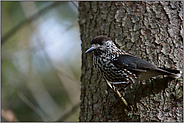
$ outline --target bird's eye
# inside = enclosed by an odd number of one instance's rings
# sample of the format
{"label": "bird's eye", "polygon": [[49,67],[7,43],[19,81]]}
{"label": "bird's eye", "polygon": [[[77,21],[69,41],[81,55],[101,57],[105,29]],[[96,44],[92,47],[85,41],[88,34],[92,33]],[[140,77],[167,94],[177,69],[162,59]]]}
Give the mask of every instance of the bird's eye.
{"label": "bird's eye", "polygon": [[103,45],[103,42],[99,42],[100,45]]}

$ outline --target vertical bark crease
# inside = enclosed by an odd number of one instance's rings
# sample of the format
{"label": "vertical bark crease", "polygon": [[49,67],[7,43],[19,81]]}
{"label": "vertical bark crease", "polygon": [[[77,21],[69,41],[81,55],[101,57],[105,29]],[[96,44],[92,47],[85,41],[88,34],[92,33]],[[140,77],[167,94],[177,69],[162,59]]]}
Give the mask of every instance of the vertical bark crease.
{"label": "vertical bark crease", "polygon": [[[161,2],[157,1],[151,2],[152,1],[142,2],[138,1],[108,2],[98,2],[79,2],[79,23],[82,43],[81,45],[82,49],[81,86],[81,98],[80,114],[79,121],[86,121],[141,121],[170,122],[174,121],[181,122],[183,121],[183,89],[182,91],[183,83],[183,77],[177,80],[170,80],[170,78],[159,78],[142,81],[146,85],[139,83],[128,88],[125,97],[130,102],[137,102],[133,107],[135,111],[126,111],[119,101],[108,87],[106,83],[99,73],[94,69],[92,61],[92,54],[84,54],[85,51],[90,45],[91,40],[96,36],[100,35],[104,35],[108,36],[115,41],[115,43],[118,47],[135,56],[142,58],[159,67],[173,68],[182,70],[183,68],[183,26],[182,27],[183,19],[183,1],[177,1]],[[136,99],[132,98],[131,95],[136,90]],[[135,88],[139,86],[139,90]]]}

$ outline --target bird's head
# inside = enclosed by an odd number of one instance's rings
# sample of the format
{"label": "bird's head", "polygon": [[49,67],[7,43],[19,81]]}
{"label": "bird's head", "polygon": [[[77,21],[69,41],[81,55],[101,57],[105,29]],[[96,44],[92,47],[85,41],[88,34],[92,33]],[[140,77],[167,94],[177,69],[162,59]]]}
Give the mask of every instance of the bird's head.
{"label": "bird's head", "polygon": [[111,39],[105,36],[101,35],[96,37],[91,41],[91,46],[87,49],[85,53],[88,53],[93,51],[97,53],[98,51],[98,53],[103,52],[105,52],[111,48],[116,48],[116,46]]}

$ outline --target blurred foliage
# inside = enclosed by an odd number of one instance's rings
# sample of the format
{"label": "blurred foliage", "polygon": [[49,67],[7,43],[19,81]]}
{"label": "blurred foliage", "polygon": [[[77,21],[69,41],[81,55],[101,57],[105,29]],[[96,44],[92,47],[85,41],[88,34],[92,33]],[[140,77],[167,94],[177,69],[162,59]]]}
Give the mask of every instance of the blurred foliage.
{"label": "blurred foliage", "polygon": [[[73,2],[43,2],[45,1],[37,2],[23,1],[19,2],[11,1],[1,1],[1,38],[10,32],[15,27],[18,29],[1,44],[1,111],[2,121],[78,121],[80,98],[80,71],[81,63],[80,39],[77,18],[78,10]],[[38,16],[29,21],[28,20],[37,13]],[[8,117],[14,117],[13,120]],[[41,14],[41,12],[39,12],[45,9]]]}

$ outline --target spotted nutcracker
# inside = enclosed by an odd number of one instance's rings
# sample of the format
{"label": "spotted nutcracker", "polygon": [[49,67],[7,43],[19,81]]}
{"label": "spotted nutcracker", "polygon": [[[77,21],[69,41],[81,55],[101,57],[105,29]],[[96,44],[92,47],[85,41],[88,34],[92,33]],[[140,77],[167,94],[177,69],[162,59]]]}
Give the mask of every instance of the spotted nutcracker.
{"label": "spotted nutcracker", "polygon": [[98,36],[93,39],[91,43],[91,47],[84,52],[87,53],[94,51],[93,63],[94,63],[95,68],[97,68],[109,82],[114,84],[129,83],[134,83],[138,80],[146,80],[154,76],[163,75],[168,75],[174,78],[179,78],[181,75],[180,71],[178,70],[169,69],[157,67],[150,63],[144,60],[134,56],[127,53],[123,50],[118,49],[111,39],[105,36]]}
{"label": "spotted nutcracker", "polygon": [[[125,85],[134,83],[139,80],[146,80],[152,77],[160,75],[168,75],[174,78],[179,78],[181,75],[181,71],[179,70],[170,69],[157,67],[154,65],[144,60],[127,53],[123,50],[118,49],[111,39],[108,37],[102,35],[94,38],[91,43],[91,47],[84,52],[87,53],[94,51],[93,63],[96,69],[100,71],[111,88],[114,89],[115,85]],[[117,89],[116,93],[117,93],[119,97],[123,97],[122,96]],[[128,103],[124,100],[124,98],[120,99],[125,101],[124,102],[124,103]]]}

